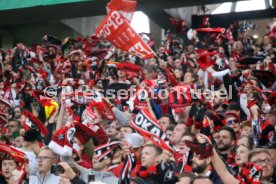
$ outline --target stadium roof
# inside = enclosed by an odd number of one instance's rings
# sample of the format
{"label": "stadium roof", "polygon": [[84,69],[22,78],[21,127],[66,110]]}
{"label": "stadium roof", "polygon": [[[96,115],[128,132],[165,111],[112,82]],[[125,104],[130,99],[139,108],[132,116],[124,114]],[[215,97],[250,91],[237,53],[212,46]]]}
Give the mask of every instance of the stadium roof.
{"label": "stadium roof", "polygon": [[[25,1],[19,0],[0,0],[0,18],[1,16],[0,26],[29,23],[36,22],[57,20],[71,18],[93,16],[101,15],[105,15],[106,11],[105,7],[109,0],[29,0]],[[137,10],[143,11],[147,16],[161,27],[164,28],[169,28],[170,26],[169,17],[171,16],[164,10],[167,9],[181,7],[200,6],[210,4],[215,4],[227,2],[237,2],[238,0],[172,0],[139,0]]]}

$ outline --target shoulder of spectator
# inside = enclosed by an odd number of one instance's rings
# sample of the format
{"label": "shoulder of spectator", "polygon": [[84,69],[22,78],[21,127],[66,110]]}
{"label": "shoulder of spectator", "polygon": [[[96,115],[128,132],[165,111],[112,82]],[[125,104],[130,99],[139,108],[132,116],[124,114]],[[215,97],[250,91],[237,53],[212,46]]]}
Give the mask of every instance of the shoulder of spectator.
{"label": "shoulder of spectator", "polygon": [[82,179],[77,176],[76,176],[71,180],[69,181],[73,184],[85,184],[85,183]]}

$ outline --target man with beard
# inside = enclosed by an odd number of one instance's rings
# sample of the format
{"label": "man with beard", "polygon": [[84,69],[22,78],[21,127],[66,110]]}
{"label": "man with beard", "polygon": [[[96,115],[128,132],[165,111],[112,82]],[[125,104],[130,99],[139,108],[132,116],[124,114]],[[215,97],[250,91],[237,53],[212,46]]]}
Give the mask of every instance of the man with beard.
{"label": "man with beard", "polygon": [[276,178],[274,173],[273,172],[273,167],[271,155],[267,149],[259,148],[255,148],[249,152],[248,158],[249,162],[251,162],[261,167],[262,169],[262,174],[261,181],[265,183],[274,183],[276,182]]}
{"label": "man with beard", "polygon": [[221,128],[219,132],[219,137],[217,140],[217,146],[219,151],[226,163],[230,164],[234,163],[235,159],[234,160],[235,156],[232,152],[232,149],[235,144],[236,139],[236,135],[234,131],[231,127],[225,126]]}
{"label": "man with beard", "polygon": [[191,184],[212,184],[215,183],[211,181],[208,177],[202,176],[198,176],[194,178],[191,182]]}
{"label": "man with beard", "polygon": [[218,184],[222,184],[222,182],[220,178],[217,174],[214,169],[212,169],[211,163],[211,159],[210,157],[205,159],[200,159],[200,155],[194,154],[192,161],[192,166],[193,172],[199,175],[208,177],[213,183]]}

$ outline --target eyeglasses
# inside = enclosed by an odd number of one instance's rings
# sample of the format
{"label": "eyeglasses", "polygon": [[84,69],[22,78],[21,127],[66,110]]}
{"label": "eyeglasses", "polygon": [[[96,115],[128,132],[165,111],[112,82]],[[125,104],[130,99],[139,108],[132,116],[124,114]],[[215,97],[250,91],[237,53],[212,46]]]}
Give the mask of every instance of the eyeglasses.
{"label": "eyeglasses", "polygon": [[44,156],[39,157],[35,158],[39,161],[39,160],[43,161],[47,159],[53,159],[55,158]]}
{"label": "eyeglasses", "polygon": [[271,159],[269,158],[267,158],[263,160],[259,160],[253,161],[254,164],[259,165],[267,164],[267,165],[271,164]]}
{"label": "eyeglasses", "polygon": [[228,126],[229,125],[230,125],[238,123],[239,122],[235,119],[233,120],[229,120],[226,122]]}

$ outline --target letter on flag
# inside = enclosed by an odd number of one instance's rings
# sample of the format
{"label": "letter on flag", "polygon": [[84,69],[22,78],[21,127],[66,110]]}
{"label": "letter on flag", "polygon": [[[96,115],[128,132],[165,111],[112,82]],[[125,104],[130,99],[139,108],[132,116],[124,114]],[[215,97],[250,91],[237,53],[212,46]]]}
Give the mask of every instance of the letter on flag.
{"label": "letter on flag", "polygon": [[107,40],[116,46],[116,47],[120,49],[143,59],[147,59],[152,58],[155,54],[152,50],[140,37],[133,29],[130,25],[128,21],[117,11],[111,11],[105,18],[102,22],[97,29],[95,34],[99,37],[103,38]]}
{"label": "letter on flag", "polygon": [[152,117],[149,111],[145,109],[143,109],[136,115],[130,123],[130,126],[133,128],[140,134],[145,138],[151,141],[156,145],[160,147],[161,149],[165,149],[171,152],[173,152],[176,150],[175,149],[174,145],[172,145],[166,136],[165,132],[163,132],[160,126],[160,125],[156,119]]}
{"label": "letter on flag", "polygon": [[106,10],[107,8],[107,13],[109,13],[113,11],[117,11],[121,14],[130,22],[131,22],[133,15],[135,11],[137,5],[137,1],[135,0],[111,0],[107,5]]}

